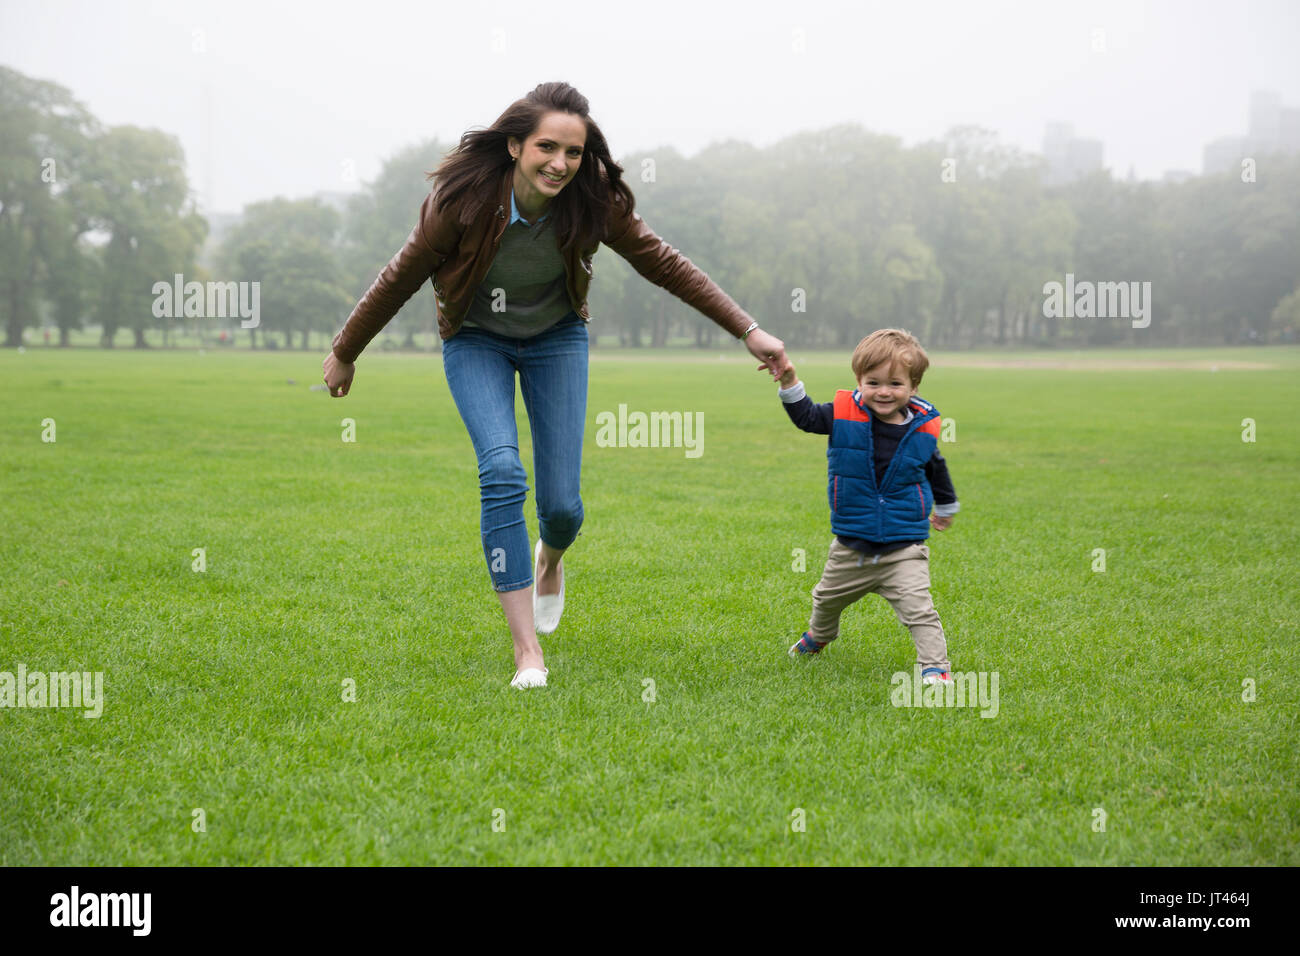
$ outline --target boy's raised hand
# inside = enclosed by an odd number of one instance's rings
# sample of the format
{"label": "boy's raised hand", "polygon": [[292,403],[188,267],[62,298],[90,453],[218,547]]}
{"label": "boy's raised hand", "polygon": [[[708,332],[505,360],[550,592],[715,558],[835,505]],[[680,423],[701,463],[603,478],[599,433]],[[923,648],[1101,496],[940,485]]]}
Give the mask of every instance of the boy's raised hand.
{"label": "boy's raised hand", "polygon": [[798,380],[797,373],[792,363],[785,372],[780,376],[778,380],[781,388],[789,388],[795,384]]}

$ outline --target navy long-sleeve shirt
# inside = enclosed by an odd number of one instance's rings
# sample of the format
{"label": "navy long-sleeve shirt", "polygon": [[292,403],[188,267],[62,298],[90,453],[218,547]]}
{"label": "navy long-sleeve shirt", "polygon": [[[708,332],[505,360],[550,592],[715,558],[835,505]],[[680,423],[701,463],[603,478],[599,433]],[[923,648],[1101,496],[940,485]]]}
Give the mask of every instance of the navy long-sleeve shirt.
{"label": "navy long-sleeve shirt", "polygon": [[[815,404],[803,391],[801,382],[788,389],[782,389],[780,393],[786,412],[795,426],[809,433],[830,435],[834,417],[834,403]],[[875,416],[871,418],[873,448],[873,462],[877,484],[881,482],[892,458],[914,415],[908,408],[906,421],[896,424],[885,423]],[[944,459],[937,447],[925,467],[925,475],[932,488],[936,516],[944,517],[955,514],[960,506]],[[873,542],[863,539],[836,536],[842,545],[869,555],[883,555],[910,545],[912,541]]]}

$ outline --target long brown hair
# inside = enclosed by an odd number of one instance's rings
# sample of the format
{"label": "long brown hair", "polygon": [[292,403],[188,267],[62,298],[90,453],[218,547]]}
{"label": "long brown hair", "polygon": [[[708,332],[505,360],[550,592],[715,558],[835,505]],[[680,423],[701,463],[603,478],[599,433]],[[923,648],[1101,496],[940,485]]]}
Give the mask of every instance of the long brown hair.
{"label": "long brown hair", "polygon": [[461,201],[488,200],[504,174],[505,168],[513,165],[506,143],[512,137],[523,143],[538,127],[543,116],[551,111],[578,115],[586,124],[586,142],[575,178],[550,202],[549,209],[560,249],[567,250],[576,242],[583,251],[595,246],[603,236],[611,205],[617,202],[632,213],[636,199],[623,179],[623,168],[612,159],[604,135],[589,114],[588,99],[566,82],[543,82],[523,98],[512,103],[489,128],[464,133],[457,147],[450,151],[435,171],[428,173],[426,179],[437,178],[435,207],[440,214]]}

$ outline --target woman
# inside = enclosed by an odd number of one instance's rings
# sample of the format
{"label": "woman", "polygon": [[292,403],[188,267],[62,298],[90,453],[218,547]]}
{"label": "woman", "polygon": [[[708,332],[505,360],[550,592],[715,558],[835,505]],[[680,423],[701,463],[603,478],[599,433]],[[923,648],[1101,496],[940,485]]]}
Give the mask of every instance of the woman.
{"label": "woman", "polygon": [[[634,211],[635,200],[590,113],[587,99],[566,83],[544,83],[510,106],[488,130],[467,132],[429,179],[437,179],[411,235],[356,306],[322,365],[331,396],[345,397],[354,378],[356,357],[426,279],[433,279],[446,378],[479,460],[483,554],[514,640],[515,687],[546,686],[547,671],[536,634],[549,634],[558,626],[565,598],[562,558],[584,519],[578,483],[586,412],[588,291],[597,244],[604,242],[629,261],[641,275],[673,293],[739,338],[775,378],[789,367],[782,342],[768,334],[702,272],[651,231]],[[513,406],[517,373],[531,425],[540,538],[530,560],[523,506],[528,484],[519,454]]]}

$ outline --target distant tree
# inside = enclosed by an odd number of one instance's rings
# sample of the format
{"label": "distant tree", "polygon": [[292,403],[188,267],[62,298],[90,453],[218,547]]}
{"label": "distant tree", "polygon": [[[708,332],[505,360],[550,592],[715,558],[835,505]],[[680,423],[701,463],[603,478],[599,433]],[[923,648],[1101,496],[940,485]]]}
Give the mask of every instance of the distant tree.
{"label": "distant tree", "polygon": [[[425,178],[440,162],[451,146],[434,139],[406,148],[385,161],[377,178],[350,199],[344,216],[339,246],[339,257],[344,283],[353,304],[364,294],[378,274],[403,245],[417,222],[421,205],[434,184]],[[406,347],[414,347],[414,335],[418,328],[436,332],[436,310],[431,285],[427,284],[399,310],[390,327],[394,331],[405,331]]]}
{"label": "distant tree", "polygon": [[905,327],[923,341],[930,341],[932,327],[943,290],[943,277],[933,250],[916,233],[915,227],[910,223],[897,223],[888,228],[875,248],[873,271],[878,277],[887,299],[884,323],[894,327]]}
{"label": "distant tree", "polygon": [[226,235],[215,256],[219,269],[229,281],[260,283],[261,325],[250,329],[250,343],[256,347],[258,333],[275,332],[283,336],[285,347],[290,347],[292,332],[299,331],[303,348],[307,348],[310,331],[333,333],[346,316],[351,299],[340,262],[337,243],[341,220],[337,211],[315,199],[294,201],[278,198],[246,206],[241,222]]}
{"label": "distant tree", "polygon": [[87,185],[88,210],[97,229],[109,238],[98,251],[101,265],[97,315],[103,331],[102,344],[111,348],[116,331],[123,323],[133,331],[136,348],[146,347],[145,331],[164,322],[164,328],[181,318],[159,320],[154,314],[155,283],[172,281],[174,275],[192,272],[208,228],[205,220],[198,214],[190,197],[182,150],[176,138],[156,130],[119,125],[95,140],[95,166],[93,183]]}
{"label": "distant tree", "polygon": [[[80,263],[85,254],[78,247],[79,238],[89,227],[82,210],[74,205],[72,196],[85,176],[85,160],[99,128],[90,113],[63,86],[29,77],[0,65],[0,317],[5,329],[5,347],[21,345],[23,329],[38,322],[40,299],[52,289],[62,288],[56,276]],[[83,272],[70,275],[56,314],[62,329],[80,324],[84,288]]]}
{"label": "distant tree", "polygon": [[1300,330],[1300,285],[1295,290],[1281,300],[1271,314],[1270,318],[1272,326],[1279,334],[1280,340],[1288,342],[1296,342],[1297,330]]}
{"label": "distant tree", "polygon": [[1001,253],[1003,264],[998,273],[1002,286],[998,303],[993,343],[1000,345],[1041,341],[1048,335],[1055,337],[1061,328],[1057,320],[1045,327],[1043,285],[1049,281],[1061,281],[1073,262],[1077,221],[1068,201],[1044,188],[1041,168],[1031,163],[1004,171],[998,183]]}
{"label": "distant tree", "polygon": [[1241,315],[1245,336],[1253,341],[1264,342],[1277,327],[1274,315],[1277,306],[1292,294],[1300,268],[1300,159],[1277,156],[1263,162],[1263,173],[1256,183],[1236,183],[1232,186],[1239,201],[1235,223],[1236,254],[1235,285],[1240,292],[1236,304]]}

